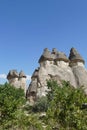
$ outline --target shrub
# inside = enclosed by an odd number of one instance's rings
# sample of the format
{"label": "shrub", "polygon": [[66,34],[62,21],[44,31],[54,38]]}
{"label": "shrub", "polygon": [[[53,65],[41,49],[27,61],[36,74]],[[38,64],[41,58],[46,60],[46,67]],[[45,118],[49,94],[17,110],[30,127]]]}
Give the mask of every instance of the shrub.
{"label": "shrub", "polygon": [[82,87],[79,87],[75,89],[75,88],[71,86],[69,82],[66,82],[64,81],[61,86],[56,83],[58,82],[54,81],[48,81],[48,89],[49,87],[51,91],[49,91],[47,97],[49,102],[49,106],[47,111],[45,121],[46,125],[50,127],[51,130],[53,129],[66,130],[87,130],[87,110],[85,109],[81,109],[83,103],[87,103],[87,96],[86,96]]}
{"label": "shrub", "polygon": [[44,97],[39,98],[35,104],[34,103],[33,109],[32,107],[33,112],[45,112],[47,110],[48,106],[47,101],[47,97],[42,96]]}

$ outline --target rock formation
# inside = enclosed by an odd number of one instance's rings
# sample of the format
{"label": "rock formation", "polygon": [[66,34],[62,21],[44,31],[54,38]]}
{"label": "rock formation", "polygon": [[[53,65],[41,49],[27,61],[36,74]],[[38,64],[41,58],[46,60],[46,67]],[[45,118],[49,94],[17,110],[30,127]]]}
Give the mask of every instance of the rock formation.
{"label": "rock formation", "polygon": [[85,61],[83,59],[80,55],[76,50],[77,49],[71,48],[69,58],[67,58],[65,54],[62,52],[57,51],[54,47],[51,53],[46,47],[44,50],[44,51],[39,60],[40,67],[37,68],[34,72],[31,78],[31,82],[28,88],[27,93],[27,97],[31,102],[36,100],[38,97],[45,96],[47,92],[47,80],[52,79],[58,80],[56,81],[59,83],[61,83],[62,80],[69,81],[72,86],[77,87],[84,85],[86,88],[85,87],[85,91],[87,94],[86,90],[87,86],[87,71],[84,66]]}
{"label": "rock formation", "polygon": [[85,63],[85,62],[82,57],[81,57],[79,53],[77,53],[77,52],[73,47],[70,51],[70,56],[69,57],[70,61],[70,65],[72,69],[72,71],[74,74],[76,80],[77,86],[84,86],[85,87],[85,91],[87,94],[87,71],[84,65]]}
{"label": "rock formation", "polygon": [[26,92],[26,76],[22,70],[19,74],[16,70],[10,70],[7,76],[7,78],[10,84],[16,87],[16,88],[20,88],[24,89],[25,94]]}

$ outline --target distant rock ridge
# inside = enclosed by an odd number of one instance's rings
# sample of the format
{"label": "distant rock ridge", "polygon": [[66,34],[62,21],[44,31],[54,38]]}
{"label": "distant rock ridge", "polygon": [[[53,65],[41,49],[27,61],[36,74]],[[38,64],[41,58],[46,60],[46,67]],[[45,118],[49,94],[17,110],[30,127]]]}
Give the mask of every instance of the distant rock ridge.
{"label": "distant rock ridge", "polygon": [[86,94],[87,92],[87,71],[84,66],[85,62],[83,58],[81,56],[77,51],[75,48],[71,48],[69,56],[69,58],[62,52],[57,51],[57,49],[55,48],[52,49],[52,52],[51,52],[46,48],[45,48],[43,53],[38,61],[40,65],[41,66],[36,69],[35,70],[31,78],[31,81],[27,90],[27,97],[31,102],[35,101],[38,97],[45,96],[48,90],[47,87],[47,80],[52,79],[57,80],[58,83],[61,83],[62,80],[69,81],[71,85],[75,87],[79,87],[83,85],[86,87],[85,90]]}

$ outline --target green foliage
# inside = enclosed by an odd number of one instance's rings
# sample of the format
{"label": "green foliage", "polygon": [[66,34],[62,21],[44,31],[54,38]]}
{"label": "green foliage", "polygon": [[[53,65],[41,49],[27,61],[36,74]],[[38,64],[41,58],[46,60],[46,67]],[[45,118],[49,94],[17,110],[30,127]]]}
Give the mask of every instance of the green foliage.
{"label": "green foliage", "polygon": [[8,126],[8,122],[9,122],[13,119],[15,118],[15,113],[19,108],[20,110],[20,108],[24,103],[25,102],[24,93],[22,89],[17,89],[14,87],[6,83],[6,84],[0,86],[0,125],[6,125],[7,124]]}
{"label": "green foliage", "polygon": [[84,92],[82,87],[76,89],[72,87],[69,83],[64,81],[61,86],[56,83],[58,82],[54,81],[48,81],[48,88],[50,88],[50,91],[49,91],[47,96],[49,104],[49,105],[46,116],[45,121],[46,125],[50,127],[50,130],[52,129],[67,130],[87,130],[87,110],[82,110],[81,107],[83,103],[87,103],[87,97]]}
{"label": "green foliage", "polygon": [[36,102],[32,108],[32,111],[35,112],[45,112],[47,109],[48,108],[47,97],[42,96],[44,97],[39,98]]}
{"label": "green foliage", "polygon": [[[10,85],[6,83],[6,84],[0,86],[0,130],[14,130],[12,129],[19,130],[87,130],[87,111],[86,109],[82,109],[82,105],[83,103],[87,103],[87,97],[84,92],[82,87],[75,88],[71,86],[69,82],[62,82],[62,85],[57,84],[57,82],[55,81],[51,81],[51,80],[47,82],[47,83],[49,90],[49,91],[46,97],[41,97],[43,98],[38,99],[34,106],[25,105],[25,100],[24,93],[22,89],[17,89]],[[42,119],[41,112],[46,112],[46,117],[45,115]]]}
{"label": "green foliage", "polygon": [[40,118],[34,114],[29,114],[25,113],[24,108],[23,110],[25,103],[25,99],[24,92],[21,88],[17,89],[9,84],[6,83],[6,84],[0,86],[0,130],[14,130],[12,129],[19,130],[41,130],[41,129],[43,130],[42,127],[41,123],[38,118]]}
{"label": "green foliage", "polygon": [[27,115],[22,111],[18,111],[20,112],[16,113],[16,116],[15,121],[14,119],[12,123],[11,121],[11,129],[14,128],[16,130],[44,130],[42,128],[41,121],[40,123],[38,115],[32,114],[32,113]]}

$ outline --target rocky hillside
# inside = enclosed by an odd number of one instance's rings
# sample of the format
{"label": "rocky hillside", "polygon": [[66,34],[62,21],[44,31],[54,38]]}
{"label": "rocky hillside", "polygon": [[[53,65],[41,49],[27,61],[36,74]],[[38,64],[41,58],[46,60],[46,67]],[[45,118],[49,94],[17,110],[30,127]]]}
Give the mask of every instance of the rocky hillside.
{"label": "rocky hillside", "polygon": [[62,80],[69,81],[72,86],[77,87],[84,85],[85,87],[85,91],[87,94],[87,71],[84,66],[85,62],[83,58],[81,56],[77,51],[75,48],[71,48],[69,56],[69,58],[62,52],[57,51],[54,47],[51,53],[47,48],[45,48],[43,53],[38,61],[40,65],[41,66],[36,69],[35,70],[31,78],[31,82],[28,88],[27,93],[27,99],[28,97],[30,101],[34,101],[37,97],[45,96],[47,91],[47,80],[52,79],[57,80],[58,83],[61,83]]}

